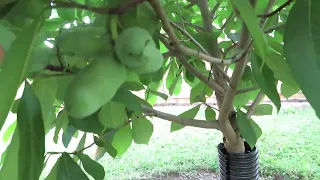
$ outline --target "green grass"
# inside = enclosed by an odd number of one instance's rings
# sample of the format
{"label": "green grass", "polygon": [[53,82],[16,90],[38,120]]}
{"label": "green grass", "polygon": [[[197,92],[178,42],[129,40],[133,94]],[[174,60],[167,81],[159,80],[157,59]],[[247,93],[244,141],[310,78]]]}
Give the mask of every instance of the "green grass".
{"label": "green grass", "polygon": [[[128,151],[119,159],[113,159],[106,154],[100,161],[106,170],[106,179],[128,179],[149,178],[153,175],[157,175],[172,172],[179,172],[192,171],[200,169],[209,169],[217,170],[217,150],[216,148],[222,137],[221,133],[214,130],[208,130],[193,128],[185,128],[177,132],[169,133],[170,123],[166,121],[154,119],[152,121],[156,127],[154,134],[150,141],[149,145],[141,145],[133,144]],[[260,167],[264,176],[268,176],[276,173],[284,174],[289,179],[320,179],[320,121],[311,109],[285,109],[277,116],[253,117],[263,130],[263,134],[257,145],[260,151]],[[189,107],[159,107],[160,110],[174,114],[179,114]],[[204,112],[202,108],[197,117],[198,118],[204,118]]]}

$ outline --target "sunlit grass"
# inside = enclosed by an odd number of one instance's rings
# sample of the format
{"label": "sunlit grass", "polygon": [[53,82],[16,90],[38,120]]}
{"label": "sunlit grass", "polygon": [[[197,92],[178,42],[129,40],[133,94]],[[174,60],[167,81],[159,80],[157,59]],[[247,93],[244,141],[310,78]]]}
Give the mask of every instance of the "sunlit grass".
{"label": "sunlit grass", "polygon": [[[105,168],[107,175],[106,179],[128,179],[149,178],[153,175],[163,174],[170,172],[180,172],[201,169],[210,169],[217,170],[217,157],[216,146],[221,140],[221,134],[216,131],[191,128],[186,128],[178,132],[169,134],[170,123],[159,120],[153,120],[154,124],[159,125],[148,146],[134,144],[122,158],[114,160],[107,155],[100,160]],[[261,117],[256,120],[263,130],[263,134],[258,144],[260,151],[260,164],[261,170],[264,176],[268,176],[277,173],[283,174],[290,179],[296,179],[300,178],[307,179],[320,179],[320,150],[319,146],[320,134],[320,121],[311,109],[287,109],[281,111],[278,117],[272,116]],[[178,114],[186,109],[186,107],[161,107],[161,109],[174,114]],[[203,111],[198,113],[198,118],[203,118]]]}
{"label": "sunlit grass", "polygon": [[[150,141],[149,145],[141,145],[133,144],[128,151],[119,159],[112,159],[108,154],[98,161],[104,166],[106,173],[106,180],[145,179],[151,179],[152,176],[163,175],[172,172],[193,172],[197,170],[205,170],[216,171],[218,167],[217,164],[217,145],[222,141],[222,135],[218,131],[193,128],[185,128],[177,132],[170,133],[170,122],[154,119],[152,121],[155,126],[154,134]],[[320,179],[320,121],[315,115],[313,109],[296,109],[288,108],[280,111],[279,115],[259,117],[253,117],[263,130],[262,136],[258,142],[258,147],[260,151],[260,167],[263,177],[270,177],[274,174],[282,174],[288,179],[292,180],[299,179],[311,179],[316,180]],[[54,151],[66,151],[71,152],[76,148],[78,141],[76,140],[71,142],[67,150],[61,145],[54,145],[52,141],[53,134],[47,137],[47,150]],[[192,107],[174,107],[157,107],[159,110],[173,114],[178,114]],[[58,156],[52,156],[49,161],[48,166],[44,171],[42,177],[45,177],[50,171]],[[202,107],[196,118],[200,119],[204,119],[204,110]],[[93,139],[88,139],[87,145],[91,143]],[[94,149],[86,151],[91,155]]]}

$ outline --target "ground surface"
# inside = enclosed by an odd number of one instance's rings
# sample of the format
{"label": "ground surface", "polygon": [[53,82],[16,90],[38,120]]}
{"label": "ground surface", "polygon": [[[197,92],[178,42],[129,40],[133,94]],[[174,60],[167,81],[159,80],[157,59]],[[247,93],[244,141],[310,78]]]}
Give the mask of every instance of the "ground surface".
{"label": "ground surface", "polygon": [[[127,153],[118,159],[112,159],[108,154],[98,161],[103,165],[106,171],[106,176],[105,180],[136,180],[140,179],[145,180],[212,180],[216,179],[217,163],[217,146],[221,141],[221,135],[218,131],[201,129],[188,127],[174,133],[170,133],[170,122],[157,119],[153,119],[152,122],[156,128],[154,130],[154,134],[150,141],[149,145],[142,145],[132,144]],[[320,180],[320,150],[319,146],[320,134],[320,121],[315,115],[313,110],[305,103],[293,104],[284,103],[283,108],[278,116],[274,115],[261,117],[254,117],[254,119],[263,130],[263,135],[259,140],[257,145],[260,151],[260,164],[262,180],[281,180],[274,178],[275,174],[288,180],[309,179],[316,180]],[[157,109],[168,113],[179,114],[192,107],[184,106],[157,107]],[[63,145],[55,145],[52,143],[48,143],[48,148],[52,151],[64,151]],[[45,177],[55,162],[56,157],[51,157],[48,163],[49,164],[44,172],[43,177]],[[66,150],[70,152],[77,146],[78,140],[74,140]],[[200,119],[204,118],[204,112],[201,108],[196,118]],[[92,154],[95,149],[93,148],[87,151],[88,154]],[[48,142],[52,141],[52,137],[48,136]]]}

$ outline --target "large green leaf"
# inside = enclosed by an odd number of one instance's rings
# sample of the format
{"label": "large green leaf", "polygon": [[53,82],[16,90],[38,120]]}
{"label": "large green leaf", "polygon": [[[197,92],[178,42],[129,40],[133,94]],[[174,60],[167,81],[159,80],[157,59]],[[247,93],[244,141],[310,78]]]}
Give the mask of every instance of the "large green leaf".
{"label": "large green leaf", "polygon": [[112,142],[112,146],[118,151],[117,156],[120,157],[126,152],[131,145],[132,143],[133,138],[132,135],[132,130],[130,126],[131,125],[127,125],[118,130],[114,135]]}
{"label": "large green leaf", "polygon": [[68,86],[71,82],[75,76],[76,75],[70,75],[66,76],[62,76],[56,77],[57,87],[57,92],[56,96],[57,100],[61,101],[62,102],[64,101],[65,97],[66,90]]}
{"label": "large green leaf", "polygon": [[50,114],[53,108],[53,104],[55,100],[57,87],[56,78],[55,77],[51,77],[51,78],[35,78],[32,84],[33,87],[36,95],[40,102],[43,120],[45,121],[45,125],[46,123],[46,121]]}
{"label": "large green leaf", "polygon": [[288,84],[282,83],[281,86],[281,93],[284,97],[288,99],[289,98],[293,95],[299,92],[301,90],[298,88],[294,88],[290,86],[286,85]]}
{"label": "large green leaf", "polygon": [[208,106],[207,108],[206,106],[205,112],[205,116],[206,120],[216,120],[216,113],[214,109]]}
{"label": "large green leaf", "polygon": [[[87,133],[84,133],[79,142],[77,146],[76,151],[80,152],[81,151],[85,148],[86,137]],[[76,163],[79,159],[77,156],[74,156],[73,158]]]}
{"label": "large green leaf", "polygon": [[75,119],[71,117],[69,117],[69,123],[73,125],[73,126],[79,130],[83,131],[84,132],[99,134],[102,134],[105,129],[103,125],[102,125],[98,119],[98,113],[95,113],[91,115],[82,119]]}
{"label": "large green leaf", "polygon": [[153,133],[153,125],[147,118],[143,117],[144,118],[137,119],[132,121],[132,133],[133,139],[136,144],[148,144],[151,137]]}
{"label": "large green leaf", "polygon": [[46,180],[58,180],[57,175],[58,177],[59,165],[60,161],[61,163],[60,159],[58,159],[55,164],[52,168],[50,172],[45,179]]}
{"label": "large green leaf", "polygon": [[285,25],[284,36],[284,54],[290,67],[294,77],[301,89],[301,90],[315,111],[318,117],[320,118],[320,95],[319,97],[320,81],[316,78],[320,77],[320,23],[319,19],[318,14],[320,10],[320,1],[316,0],[300,1],[295,2],[289,14],[287,21]]}
{"label": "large green leaf", "polygon": [[75,134],[77,130],[78,129],[74,128],[71,124],[69,124],[66,129],[67,130],[63,132],[62,141],[65,148],[67,148],[72,139],[72,138]]}
{"label": "large green leaf", "polygon": [[56,120],[56,126],[53,139],[56,144],[57,144],[57,143],[59,136],[58,136],[61,129],[65,129],[66,130],[68,126],[69,119],[68,118],[68,114],[66,110],[64,109],[60,111]]}
{"label": "large green leaf", "polygon": [[6,27],[4,25],[0,24],[0,33],[2,36],[2,38],[0,40],[0,44],[4,50],[5,52],[9,50],[16,37],[17,36]]}
{"label": "large green leaf", "polygon": [[17,122],[18,121],[14,121],[6,130],[3,135],[3,142],[6,143],[10,138],[13,134],[16,128]]}
{"label": "large green leaf", "polygon": [[255,146],[257,141],[262,134],[262,130],[261,129],[252,119],[248,119],[246,118],[246,114],[239,110],[238,109],[237,116],[237,124],[239,128],[240,132],[242,136],[252,149]]}
{"label": "large green leaf", "polygon": [[268,55],[265,59],[264,61],[273,72],[275,77],[276,78],[281,81],[289,85],[294,88],[298,88],[298,86],[296,82],[290,69],[288,64],[282,55],[278,53],[274,50],[270,48],[272,50],[270,50]]}
{"label": "large green leaf", "polygon": [[[179,115],[182,118],[188,118],[190,119],[195,118],[195,117],[197,114],[200,108],[200,105],[198,105],[184,112]],[[171,132],[173,132],[181,129],[185,127],[184,125],[172,122],[171,125],[170,133]]]}
{"label": "large green leaf", "polygon": [[150,93],[162,98],[162,99],[167,100],[168,99],[168,95],[165,94],[154,90],[152,90],[150,88],[149,93]]}
{"label": "large green leaf", "polygon": [[[260,57],[256,56],[253,53],[252,55],[251,62],[253,74],[255,79],[262,90],[270,99],[275,105],[277,107],[278,113],[281,107],[281,103],[279,94],[277,91],[276,85],[276,81],[274,77],[274,75],[272,71],[266,64],[262,64]],[[263,65],[262,70],[261,67],[262,65]]]}
{"label": "large green leaf", "polygon": [[[151,33],[153,33],[156,29],[159,22],[158,18],[152,7],[148,1],[146,1],[142,3],[129,9],[119,17],[120,22],[122,26],[126,28],[129,27],[134,26],[138,26],[146,29]],[[128,3],[128,0],[125,0],[124,3]]]}
{"label": "large green leaf", "polygon": [[90,180],[82,170],[78,164],[71,158],[69,154],[65,153],[63,153],[61,157],[58,160],[58,169],[57,180]]}
{"label": "large green leaf", "polygon": [[125,106],[134,111],[137,113],[141,113],[142,111],[141,104],[140,104],[143,100],[135,95],[131,92],[128,90],[124,88],[119,88],[112,100],[112,101],[124,104]]}
{"label": "large green leaf", "polygon": [[19,179],[28,179],[32,180],[34,179],[38,179],[42,171],[44,161],[45,145],[45,135],[44,124],[42,116],[40,103],[30,85],[26,82],[23,94],[20,103],[18,110],[17,117],[17,128],[19,131],[20,140],[19,157]]}
{"label": "large green leaf", "polygon": [[11,142],[7,148],[8,149],[4,152],[6,153],[1,155],[4,156],[5,154],[3,165],[0,171],[0,179],[21,180],[18,178],[19,172],[19,157],[20,141],[20,137],[19,132],[20,131],[16,130],[13,135]]}
{"label": "large green leaf", "polygon": [[125,107],[123,104],[111,101],[108,102],[108,103],[103,106],[99,112],[98,117],[99,115],[99,120],[103,126],[110,128],[117,128],[121,126],[124,123],[125,119],[125,114],[126,112]]}
{"label": "large green leaf", "polygon": [[268,53],[268,43],[263,31],[262,30],[260,26],[260,22],[258,18],[254,9],[248,0],[240,0],[242,1],[236,0],[232,0],[232,1],[235,6],[239,11],[241,16],[249,31],[253,38],[255,46],[264,60]]}
{"label": "large green leaf", "polygon": [[[252,115],[260,116],[271,115],[272,115],[273,110],[273,106],[270,104],[260,104],[256,106],[255,109],[254,113]],[[245,109],[249,110],[247,109],[251,106],[246,106]]]}
{"label": "large green leaf", "polygon": [[7,53],[4,59],[0,74],[0,87],[1,91],[0,96],[0,127],[1,129],[9,112],[14,100],[18,89],[30,67],[32,63],[31,58],[31,54],[35,41],[35,37],[42,25],[43,21],[43,17],[39,15],[39,18],[34,21],[31,25],[18,34],[16,39],[11,45],[10,49]]}
{"label": "large green leaf", "polygon": [[83,166],[86,172],[92,176],[95,180],[103,180],[105,176],[105,172],[103,166],[101,165],[97,162],[91,159],[88,155],[84,154],[80,153],[82,154],[76,154],[79,158],[82,163]]}
{"label": "large green leaf", "polygon": [[169,89],[169,93],[172,97],[173,94],[177,96],[181,91],[182,80],[182,76],[181,75],[177,75],[173,81],[173,82],[170,87]]}
{"label": "large green leaf", "polygon": [[206,102],[206,97],[205,99],[206,91],[205,93],[206,85],[202,82],[201,81],[199,82],[194,86],[192,88],[190,92],[190,104],[192,104],[198,102]]}

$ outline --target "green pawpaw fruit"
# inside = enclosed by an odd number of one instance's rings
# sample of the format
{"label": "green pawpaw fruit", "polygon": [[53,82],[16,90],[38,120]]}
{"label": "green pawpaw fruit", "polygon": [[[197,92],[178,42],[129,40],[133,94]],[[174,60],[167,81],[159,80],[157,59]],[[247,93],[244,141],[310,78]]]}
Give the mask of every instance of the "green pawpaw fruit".
{"label": "green pawpaw fruit", "polygon": [[161,52],[155,47],[151,45],[147,45],[141,58],[145,63],[139,67],[135,67],[129,68],[138,74],[144,74],[157,72],[162,66],[164,60]]}
{"label": "green pawpaw fruit", "polygon": [[121,62],[130,68],[133,67],[139,67],[146,63],[147,59],[143,58],[141,58],[147,45],[156,48],[156,45],[152,37],[148,31],[142,28],[136,27],[130,27],[121,32],[115,42],[115,51],[118,58]]}
{"label": "green pawpaw fruit", "polygon": [[60,51],[64,53],[73,54],[77,56],[88,57],[97,56],[101,54],[109,52],[112,48],[112,40],[110,36],[106,32],[105,28],[101,27],[90,27],[85,25],[83,26],[76,26],[66,30],[62,31],[60,35],[56,39],[57,44],[60,49]]}
{"label": "green pawpaw fruit", "polygon": [[79,119],[84,118],[94,113],[101,107],[112,99],[115,94],[120,86],[125,82],[126,78],[126,73],[127,71],[125,66],[117,61],[116,57],[112,54],[102,57],[101,56],[97,58],[90,64],[86,68],[79,72],[68,86],[65,96],[65,106],[68,112],[69,116]]}

